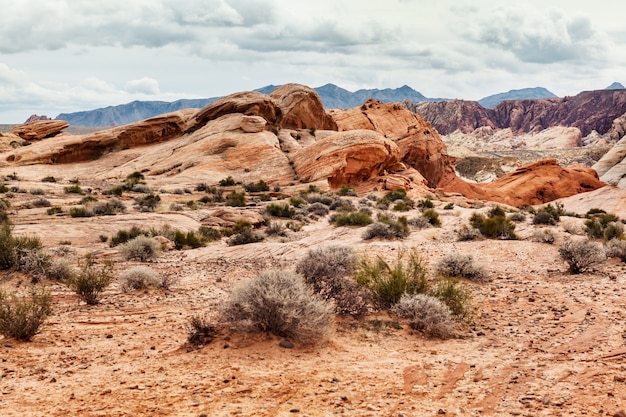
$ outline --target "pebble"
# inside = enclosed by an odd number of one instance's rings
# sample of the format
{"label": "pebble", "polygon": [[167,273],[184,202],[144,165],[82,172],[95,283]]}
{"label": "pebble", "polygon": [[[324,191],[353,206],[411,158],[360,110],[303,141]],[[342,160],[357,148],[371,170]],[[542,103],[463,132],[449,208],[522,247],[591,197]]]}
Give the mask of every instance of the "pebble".
{"label": "pebble", "polygon": [[284,348],[291,349],[294,347],[293,343],[290,342],[286,340],[284,340],[279,343],[279,346]]}
{"label": "pebble", "polygon": [[7,341],[7,342],[4,343],[4,346],[10,348],[12,347],[12,343]]}

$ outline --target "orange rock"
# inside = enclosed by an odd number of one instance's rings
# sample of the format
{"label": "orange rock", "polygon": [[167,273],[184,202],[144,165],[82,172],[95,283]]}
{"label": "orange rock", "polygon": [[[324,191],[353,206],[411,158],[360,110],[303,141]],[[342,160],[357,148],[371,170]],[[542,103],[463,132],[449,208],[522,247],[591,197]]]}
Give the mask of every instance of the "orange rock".
{"label": "orange rock", "polygon": [[32,122],[14,127],[10,132],[23,139],[32,140],[39,140],[58,135],[61,131],[69,126],[68,122],[61,120],[38,120]]}
{"label": "orange rock", "polygon": [[337,125],[333,119],[325,110],[319,96],[316,91],[309,87],[298,84],[286,84],[273,91],[270,95],[276,102],[282,111],[283,117],[279,127],[287,129],[302,129],[313,128],[321,130],[338,130]]}

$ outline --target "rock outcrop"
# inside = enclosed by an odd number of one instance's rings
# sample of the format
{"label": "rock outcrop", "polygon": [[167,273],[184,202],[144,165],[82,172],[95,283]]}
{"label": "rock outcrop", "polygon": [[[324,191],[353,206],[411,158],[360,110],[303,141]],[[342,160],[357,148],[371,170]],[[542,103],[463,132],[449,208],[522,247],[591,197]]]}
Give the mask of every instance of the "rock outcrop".
{"label": "rock outcrop", "polygon": [[68,122],[61,120],[38,120],[16,126],[10,132],[23,139],[30,140],[41,140],[41,139],[53,137],[61,133],[63,129],[67,128],[70,124]]}
{"label": "rock outcrop", "polygon": [[626,113],[626,90],[598,90],[585,92],[572,97],[547,99],[503,101],[492,110],[484,108],[475,102],[457,100],[449,102],[427,103],[405,103],[409,109],[419,114],[427,121],[431,122],[439,133],[446,135],[457,130],[468,134],[478,127],[485,126],[501,129],[509,128],[516,134],[536,132],[555,126],[575,127],[581,131],[583,137],[596,130],[601,136],[610,130],[614,120]]}
{"label": "rock outcrop", "polygon": [[315,90],[309,87],[298,84],[286,84],[273,91],[270,95],[276,102],[282,111],[283,116],[279,127],[287,129],[304,129],[337,130],[337,125],[331,116],[325,111],[320,98]]}
{"label": "rock outcrop", "polygon": [[312,182],[322,179],[327,179],[331,187],[337,188],[343,185],[353,185],[387,173],[405,168],[399,162],[399,150],[394,142],[386,138],[379,133],[368,130],[352,130],[331,135],[302,150],[293,157],[294,167],[301,181]]}
{"label": "rock outcrop", "polygon": [[29,117],[24,123],[25,124],[31,123],[36,121],[47,120],[52,120],[52,119],[44,115],[39,116],[39,115],[34,114],[30,116]]}
{"label": "rock outcrop", "polygon": [[626,135],[621,140],[610,149],[592,168],[596,170],[601,180],[609,184],[614,185],[620,188],[626,188]]}

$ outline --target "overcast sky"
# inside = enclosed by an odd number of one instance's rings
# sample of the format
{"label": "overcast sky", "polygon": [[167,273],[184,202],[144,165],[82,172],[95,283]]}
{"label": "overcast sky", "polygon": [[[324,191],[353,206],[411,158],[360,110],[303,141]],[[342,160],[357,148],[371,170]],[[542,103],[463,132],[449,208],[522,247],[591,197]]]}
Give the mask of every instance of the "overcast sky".
{"label": "overcast sky", "polygon": [[626,7],[612,0],[527,0],[519,3],[499,0],[289,0],[106,0],[0,0],[3,17],[0,27],[0,123],[20,123],[33,113],[54,117],[60,113],[86,110],[138,100],[166,100],[213,97],[272,84],[295,82],[317,87],[331,82],[352,91],[362,88],[394,88],[407,84],[428,97],[477,99],[512,89],[542,86],[561,96],[606,87],[615,80],[626,84],[626,27],[623,23]]}

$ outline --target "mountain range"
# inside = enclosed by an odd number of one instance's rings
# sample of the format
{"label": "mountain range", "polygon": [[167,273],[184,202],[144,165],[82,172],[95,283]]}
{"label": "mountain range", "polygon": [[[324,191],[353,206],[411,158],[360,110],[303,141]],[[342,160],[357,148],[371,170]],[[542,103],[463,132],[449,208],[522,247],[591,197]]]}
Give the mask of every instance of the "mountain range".
{"label": "mountain range", "polygon": [[[54,119],[64,120],[75,126],[113,126],[126,124],[186,108],[203,108],[221,97],[213,97],[204,99],[183,99],[172,102],[158,101],[135,101],[125,104],[85,111],[70,113],[61,113]],[[452,101],[444,98],[428,98],[419,92],[406,85],[398,88],[374,89],[362,89],[352,92],[330,83],[314,89],[320,97],[325,109],[345,109],[359,106],[369,99],[373,98],[382,102],[401,102],[408,101],[412,103]],[[557,98],[555,94],[542,87],[537,87],[514,90],[489,96],[477,101],[481,106],[487,109],[493,109],[497,104],[507,100],[519,100]],[[279,86],[269,85],[255,90],[268,95]],[[614,83],[606,89],[625,89],[620,83]]]}

